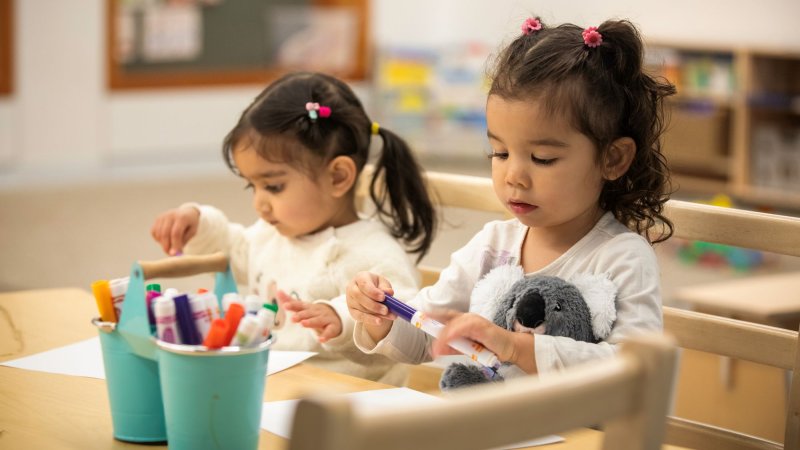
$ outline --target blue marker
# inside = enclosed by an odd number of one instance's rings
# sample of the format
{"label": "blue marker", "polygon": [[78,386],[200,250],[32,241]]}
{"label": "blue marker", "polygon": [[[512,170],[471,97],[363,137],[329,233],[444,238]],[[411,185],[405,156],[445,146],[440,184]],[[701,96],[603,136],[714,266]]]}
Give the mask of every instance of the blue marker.
{"label": "blue marker", "polygon": [[[428,334],[437,339],[444,325],[437,321],[426,316],[425,314],[402,302],[386,293],[384,303],[389,310]],[[501,364],[497,356],[482,345],[476,342],[463,338],[458,338],[450,341],[448,345],[454,349],[462,353],[471,359],[489,368],[494,372],[499,368]]]}

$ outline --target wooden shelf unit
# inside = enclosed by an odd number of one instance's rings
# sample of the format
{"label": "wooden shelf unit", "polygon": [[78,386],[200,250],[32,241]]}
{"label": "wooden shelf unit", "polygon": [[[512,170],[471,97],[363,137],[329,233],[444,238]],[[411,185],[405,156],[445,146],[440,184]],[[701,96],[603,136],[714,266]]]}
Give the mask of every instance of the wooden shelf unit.
{"label": "wooden shelf unit", "polygon": [[764,49],[731,48],[659,42],[649,42],[645,65],[650,73],[663,76],[676,85],[679,94],[668,100],[670,125],[664,137],[664,149],[679,194],[710,196],[723,193],[751,207],[800,211],[800,52],[788,52]]}

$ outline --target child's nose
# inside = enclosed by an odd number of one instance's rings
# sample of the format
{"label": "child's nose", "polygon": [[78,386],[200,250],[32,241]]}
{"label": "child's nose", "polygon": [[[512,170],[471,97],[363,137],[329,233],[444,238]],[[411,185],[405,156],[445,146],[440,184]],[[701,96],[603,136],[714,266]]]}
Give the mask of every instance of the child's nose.
{"label": "child's nose", "polygon": [[506,183],[511,186],[515,186],[527,188],[530,184],[530,177],[526,168],[518,162],[511,160],[508,161],[506,176]]}
{"label": "child's nose", "polygon": [[264,193],[256,192],[253,198],[253,204],[254,208],[258,213],[262,215],[271,211],[271,204],[268,198]]}

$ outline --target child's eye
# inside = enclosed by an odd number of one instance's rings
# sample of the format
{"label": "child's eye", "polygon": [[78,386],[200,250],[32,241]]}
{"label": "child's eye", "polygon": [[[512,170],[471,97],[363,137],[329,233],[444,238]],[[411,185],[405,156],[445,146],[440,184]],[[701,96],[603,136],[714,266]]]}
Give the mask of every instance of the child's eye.
{"label": "child's eye", "polygon": [[248,182],[244,188],[246,190],[251,190],[255,187],[254,186],[253,184]]}
{"label": "child's eye", "polygon": [[558,159],[556,158],[544,159],[538,158],[532,155],[531,158],[534,163],[538,165],[549,166],[547,165],[551,165]]}
{"label": "child's eye", "polygon": [[494,151],[488,155],[489,159],[495,159],[495,158],[499,159],[504,160],[508,158],[508,153],[506,152],[496,152]]}
{"label": "child's eye", "polygon": [[285,185],[283,184],[277,184],[275,185],[265,185],[264,188],[267,191],[274,194],[280,193],[284,189]]}

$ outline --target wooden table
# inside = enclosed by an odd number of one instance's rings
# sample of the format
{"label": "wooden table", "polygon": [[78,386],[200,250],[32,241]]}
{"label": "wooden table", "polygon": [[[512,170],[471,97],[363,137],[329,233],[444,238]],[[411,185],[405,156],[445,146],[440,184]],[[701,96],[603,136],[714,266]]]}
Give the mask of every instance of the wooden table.
{"label": "wooden table", "polygon": [[[683,351],[674,407],[675,415],[745,432],[780,442],[784,435],[783,425],[791,373],[780,369],[699,352]],[[800,272],[789,272],[776,274],[749,276],[738,279],[688,286],[675,290],[674,300],[687,304],[692,310],[795,330],[800,322]]]}
{"label": "wooden table", "polygon": [[[0,370],[0,448],[94,449],[163,448],[167,446],[148,445],[142,446],[118,441],[112,438],[112,426],[106,388],[104,380],[31,371],[2,366]],[[15,359],[96,336],[97,331],[89,322],[97,314],[92,294],[78,289],[56,289],[7,293],[0,293],[0,361]],[[391,386],[317,368],[307,364],[301,364],[268,377],[264,401],[273,401],[299,398],[320,391],[327,393],[346,393],[387,388]],[[535,448],[560,450],[598,448],[603,433],[586,428],[560,434],[565,437],[566,442]],[[287,440],[262,430],[258,449],[282,449],[287,447]]]}
{"label": "wooden table", "polygon": [[695,310],[737,319],[751,321],[796,330],[800,319],[800,272],[785,273],[745,277],[740,279],[689,286],[675,290],[675,300],[687,303]]}

